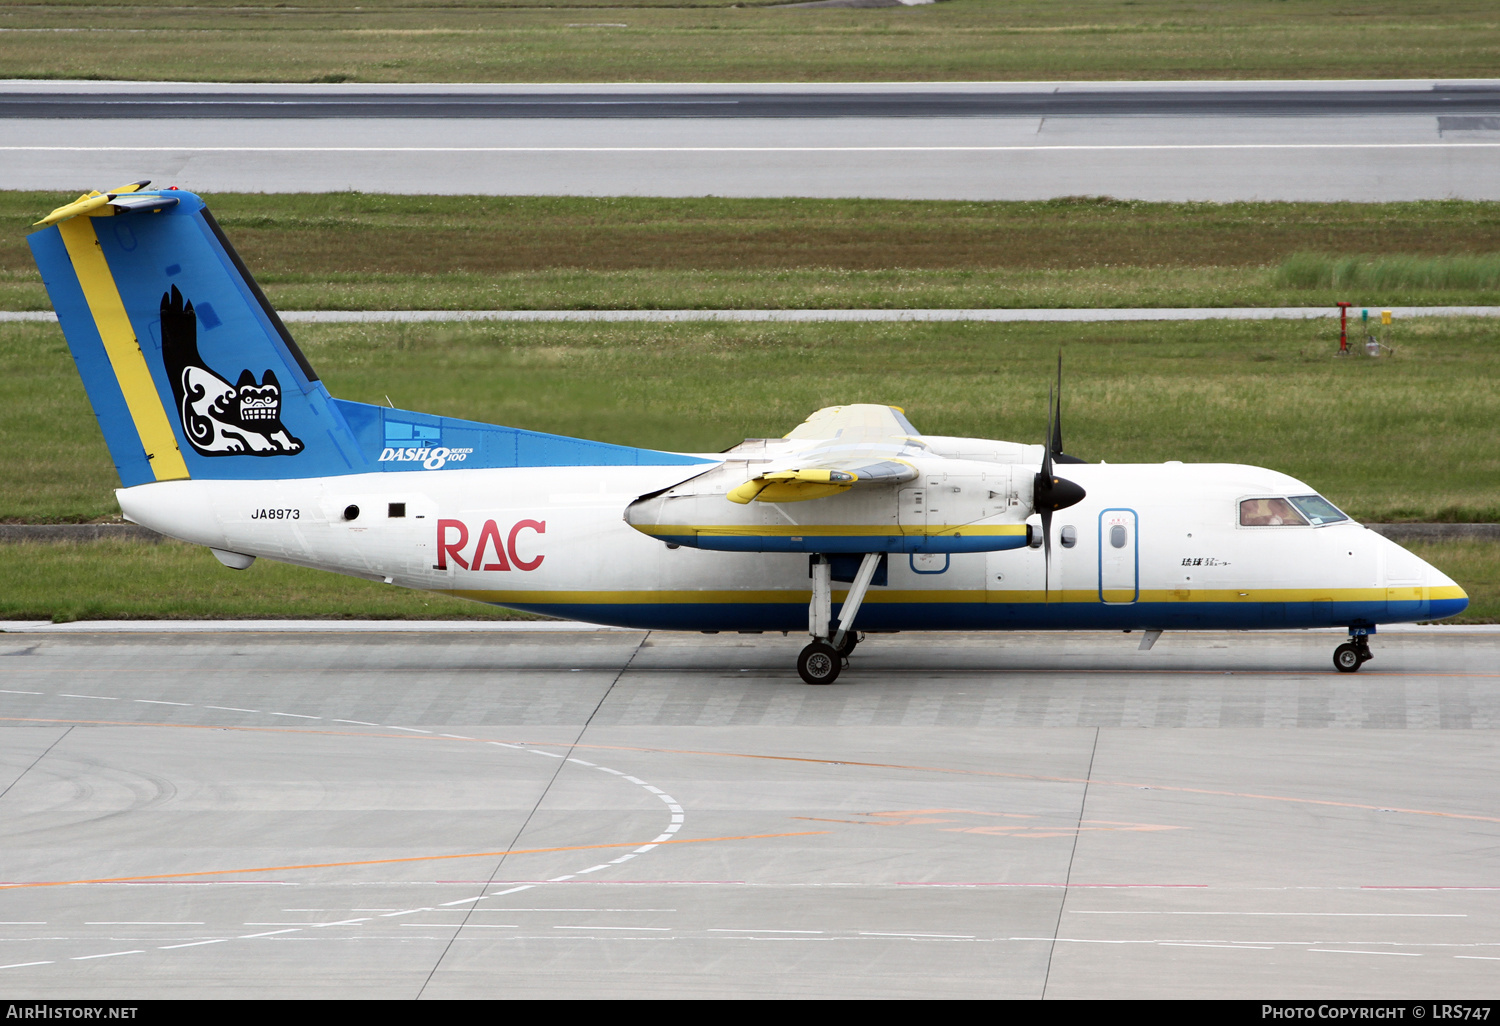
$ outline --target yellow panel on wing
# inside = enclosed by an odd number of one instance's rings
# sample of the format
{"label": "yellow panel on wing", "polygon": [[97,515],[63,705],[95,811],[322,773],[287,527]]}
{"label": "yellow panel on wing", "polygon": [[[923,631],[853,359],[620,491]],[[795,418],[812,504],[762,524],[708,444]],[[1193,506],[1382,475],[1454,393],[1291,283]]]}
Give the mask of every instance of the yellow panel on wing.
{"label": "yellow panel on wing", "polygon": [[849,490],[855,479],[854,475],[843,471],[820,469],[798,469],[764,474],[731,490],[726,496],[732,502],[745,505],[753,500],[779,503],[803,501],[831,496]]}

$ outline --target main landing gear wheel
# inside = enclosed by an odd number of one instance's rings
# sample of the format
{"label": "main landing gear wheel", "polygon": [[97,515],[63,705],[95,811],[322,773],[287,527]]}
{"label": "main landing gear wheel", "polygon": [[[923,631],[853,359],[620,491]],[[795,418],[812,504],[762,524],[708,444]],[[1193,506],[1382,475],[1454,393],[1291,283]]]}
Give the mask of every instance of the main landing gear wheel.
{"label": "main landing gear wheel", "polygon": [[833,683],[839,675],[843,660],[838,651],[826,642],[820,640],[813,642],[804,648],[798,657],[798,673],[807,685],[824,685]]}
{"label": "main landing gear wheel", "polygon": [[839,655],[845,659],[849,658],[860,641],[860,637],[855,633],[851,631],[846,633],[843,641],[837,648]]}
{"label": "main landing gear wheel", "polygon": [[1337,647],[1333,657],[1334,665],[1339,672],[1351,673],[1357,671],[1363,663],[1374,658],[1369,646],[1367,634],[1360,634],[1355,636],[1348,642]]}

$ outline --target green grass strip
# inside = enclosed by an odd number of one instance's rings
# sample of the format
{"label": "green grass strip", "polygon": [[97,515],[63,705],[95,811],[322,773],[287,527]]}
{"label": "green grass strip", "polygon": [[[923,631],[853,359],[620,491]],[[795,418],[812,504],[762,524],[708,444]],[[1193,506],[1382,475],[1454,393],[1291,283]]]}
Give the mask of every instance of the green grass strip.
{"label": "green grass strip", "polygon": [[305,0],[296,4],[204,0],[188,5],[124,0],[55,0],[5,7],[0,62],[12,78],[264,82],[724,82],[980,81],[1451,78],[1492,76],[1500,43],[1500,20],[1486,0],[1364,0],[1354,5],[1323,0],[1068,0],[965,0],[890,9],[777,9],[760,0],[475,0],[366,0],[359,4]]}
{"label": "green grass strip", "polygon": [[1300,290],[1350,289],[1389,294],[1422,291],[1473,291],[1477,293],[1492,293],[1500,289],[1500,253],[1437,257],[1402,255],[1369,257],[1351,256],[1343,257],[1304,253],[1294,255],[1281,263],[1272,277],[1273,285]]}
{"label": "green grass strip", "polygon": [[[601,309],[1216,306],[1392,305],[1487,305],[1500,303],[1500,203],[1447,201],[1399,203],[1151,203],[1078,198],[1039,202],[972,202],[783,199],[391,196],[343,193],[272,195],[214,194],[206,198],[274,303],[284,309]],[[50,306],[24,239],[33,221],[72,195],[0,191],[0,305],[0,309],[43,310]]]}

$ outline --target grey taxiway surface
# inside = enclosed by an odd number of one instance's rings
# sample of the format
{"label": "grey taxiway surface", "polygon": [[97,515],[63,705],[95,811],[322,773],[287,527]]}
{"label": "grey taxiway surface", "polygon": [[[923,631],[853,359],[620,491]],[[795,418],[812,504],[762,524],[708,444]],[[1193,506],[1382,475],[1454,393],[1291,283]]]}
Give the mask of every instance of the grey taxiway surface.
{"label": "grey taxiway surface", "polygon": [[1148,653],[1120,634],[908,635],[868,639],[836,686],[805,688],[790,669],[799,638],[545,629],[103,632],[78,626],[0,636],[0,987],[9,998],[609,996],[1423,997],[1492,993],[1500,976],[1500,820],[1492,786],[1500,767],[1500,632],[1431,628],[1380,635],[1374,662],[1354,676],[1331,672],[1332,633],[1167,635]]}
{"label": "grey taxiway surface", "polygon": [[0,165],[11,188],[58,189],[105,187],[135,176],[200,190],[612,195],[841,196],[953,199],[1030,199],[1083,194],[1159,200],[1400,200],[1430,198],[1500,199],[1500,80],[1361,82],[997,83],[733,85],[237,86],[219,84],[0,82]]}

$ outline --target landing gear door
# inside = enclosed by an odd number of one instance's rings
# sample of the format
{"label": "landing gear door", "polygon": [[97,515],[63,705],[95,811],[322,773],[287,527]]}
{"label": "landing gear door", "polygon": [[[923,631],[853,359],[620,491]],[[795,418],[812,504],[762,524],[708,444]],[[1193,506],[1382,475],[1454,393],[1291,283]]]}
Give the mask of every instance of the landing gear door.
{"label": "landing gear door", "polygon": [[1101,602],[1109,604],[1128,604],[1138,601],[1138,558],[1137,515],[1132,509],[1106,509],[1100,513],[1098,530],[1099,572],[1099,597]]}

